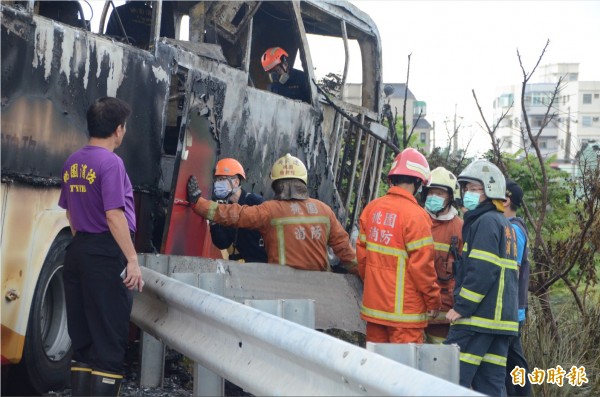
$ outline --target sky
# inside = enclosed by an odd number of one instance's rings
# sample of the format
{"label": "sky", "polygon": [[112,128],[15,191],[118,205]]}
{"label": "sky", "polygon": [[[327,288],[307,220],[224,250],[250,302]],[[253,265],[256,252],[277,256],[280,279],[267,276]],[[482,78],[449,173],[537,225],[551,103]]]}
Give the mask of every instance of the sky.
{"label": "sky", "polygon": [[[436,146],[445,145],[455,113],[460,126],[459,145],[473,155],[482,154],[490,147],[489,138],[481,127],[482,121],[473,98],[472,89],[476,93],[488,121],[492,123],[493,101],[496,87],[521,84],[523,78],[517,55],[518,48],[527,73],[534,67],[547,41],[551,40],[541,63],[579,63],[579,80],[600,81],[600,0],[535,1],[517,0],[490,1],[442,0],[350,0],[354,5],[370,16],[378,27],[382,45],[384,83],[406,83],[408,55],[411,54],[409,88],[417,99],[427,103],[427,119],[432,125],[435,121]],[[327,72],[342,73],[344,61],[343,45],[340,39],[334,42],[319,38],[316,42],[309,38],[310,50],[317,80]],[[351,42],[348,82],[361,82],[359,46]],[[102,3],[95,1],[91,3],[99,16]]]}
{"label": "sky", "polygon": [[[541,63],[579,63],[579,80],[600,82],[600,1],[441,1],[391,1],[350,1],[373,19],[378,28],[382,43],[383,61],[383,78],[385,83],[405,83],[409,56],[411,53],[409,87],[417,99],[427,102],[427,120],[436,122],[436,144],[448,139],[444,121],[450,121],[450,131],[455,111],[462,128],[459,135],[459,146],[463,147],[470,141],[469,154],[481,154],[491,146],[487,134],[480,128],[481,120],[471,90],[474,89],[490,124],[492,120],[494,92],[497,86],[521,84],[523,79],[517,56],[518,48],[527,72],[534,67],[547,41],[551,40]],[[350,82],[360,82],[360,69],[351,67],[348,78]]]}

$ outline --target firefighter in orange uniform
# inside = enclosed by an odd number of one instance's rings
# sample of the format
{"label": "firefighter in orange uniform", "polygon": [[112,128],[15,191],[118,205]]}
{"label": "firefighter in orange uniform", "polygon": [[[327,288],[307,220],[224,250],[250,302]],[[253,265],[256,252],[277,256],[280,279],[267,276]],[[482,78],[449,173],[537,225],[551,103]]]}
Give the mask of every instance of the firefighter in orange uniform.
{"label": "firefighter in orange uniform", "polygon": [[361,316],[367,323],[366,341],[382,343],[422,343],[428,317],[435,318],[438,314],[441,306],[440,289],[436,282],[437,278],[434,266],[434,247],[431,229],[431,218],[418,204],[414,195],[420,191],[422,186],[427,184],[430,172],[428,163],[424,156],[415,149],[407,148],[396,157],[388,174],[388,181],[391,186],[385,196],[374,200],[367,205],[360,216],[357,249],[359,273],[364,282],[363,300],[361,310]]}
{"label": "firefighter in orange uniform", "polygon": [[441,344],[445,340],[449,330],[449,322],[445,317],[446,313],[454,306],[453,292],[454,286],[454,261],[460,258],[463,244],[462,237],[462,230],[463,222],[453,204],[460,196],[460,189],[457,179],[454,174],[441,166],[432,171],[428,185],[423,190],[425,208],[432,220],[432,232],[435,250],[435,268],[437,276],[437,282],[441,289],[442,307],[438,317],[430,320],[425,332],[427,342]]}
{"label": "firefighter in orange uniform", "polygon": [[242,206],[238,204],[220,204],[202,198],[195,175],[190,177],[188,183],[188,199],[195,213],[224,226],[232,226],[258,230],[263,237],[269,263],[285,265],[303,270],[331,271],[326,247],[331,247],[345,269],[352,273],[357,274],[356,255],[349,241],[349,236],[337,219],[331,208],[324,203],[308,196],[307,181],[307,169],[298,158],[288,154],[276,161],[271,170],[272,187],[275,194],[274,200],[270,200],[254,206]]}

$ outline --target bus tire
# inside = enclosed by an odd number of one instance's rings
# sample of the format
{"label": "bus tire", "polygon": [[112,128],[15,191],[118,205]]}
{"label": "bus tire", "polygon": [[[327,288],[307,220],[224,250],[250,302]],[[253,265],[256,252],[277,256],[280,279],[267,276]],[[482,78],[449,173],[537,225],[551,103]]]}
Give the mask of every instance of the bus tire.
{"label": "bus tire", "polygon": [[17,371],[23,375],[23,386],[31,390],[22,390],[27,393],[43,394],[50,390],[56,391],[65,389],[69,385],[71,352],[71,342],[67,328],[67,320],[63,278],[62,278],[66,249],[72,238],[71,233],[60,233],[56,238],[50,248],[39,276],[34,293],[29,318],[22,360]]}

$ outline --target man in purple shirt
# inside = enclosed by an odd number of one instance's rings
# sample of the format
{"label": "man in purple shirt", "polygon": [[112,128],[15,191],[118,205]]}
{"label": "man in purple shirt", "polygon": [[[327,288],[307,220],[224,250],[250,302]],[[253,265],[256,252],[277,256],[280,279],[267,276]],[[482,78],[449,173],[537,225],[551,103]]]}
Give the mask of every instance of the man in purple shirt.
{"label": "man in purple shirt", "polygon": [[143,281],[132,239],[136,226],[132,186],[121,158],[113,152],[119,147],[126,132],[126,122],[131,112],[128,104],[116,98],[104,97],[95,101],[88,109],[87,120],[90,139],[87,145],[71,155],[64,164],[62,172],[62,187],[59,204],[66,212],[74,237],[67,249],[63,276],[66,299],[68,329],[73,347],[73,359],[71,367],[72,396],[83,396],[118,395],[127,345],[130,315],[132,306],[132,290],[142,291]]}

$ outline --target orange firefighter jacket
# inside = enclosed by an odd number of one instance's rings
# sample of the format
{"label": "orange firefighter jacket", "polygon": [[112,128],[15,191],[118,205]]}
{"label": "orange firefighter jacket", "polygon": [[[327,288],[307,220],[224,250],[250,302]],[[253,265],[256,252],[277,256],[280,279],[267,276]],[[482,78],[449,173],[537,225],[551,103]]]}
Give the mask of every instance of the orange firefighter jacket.
{"label": "orange firefighter jacket", "polygon": [[285,265],[304,270],[326,271],[330,269],[327,251],[327,245],[331,247],[336,255],[350,272],[357,273],[356,260],[356,254],[349,241],[349,236],[337,219],[329,206],[318,200],[309,198],[302,200],[274,200],[266,201],[259,205],[251,206],[232,204],[221,204],[200,198],[194,208],[194,212],[206,218],[222,225],[253,229],[258,230],[263,237],[269,263]]}
{"label": "orange firefighter jacket", "polygon": [[434,246],[432,237],[430,216],[419,206],[414,196],[400,187],[392,186],[385,196],[374,200],[365,207],[359,219],[359,238],[357,242],[357,251],[359,274],[364,281],[363,299],[360,316],[366,321],[394,327],[411,328],[425,328],[427,324],[427,310],[437,310],[441,307],[440,292],[434,267]]}
{"label": "orange firefighter jacket", "polygon": [[437,318],[428,322],[431,323],[450,323],[445,318],[446,313],[454,306],[453,290],[455,285],[453,270],[454,256],[450,251],[453,236],[455,238],[456,252],[460,253],[463,247],[462,232],[463,221],[457,214],[451,219],[447,220],[443,220],[432,218],[432,232],[435,250],[435,268],[437,276],[437,282],[441,290],[441,299],[442,303],[441,310]]}

